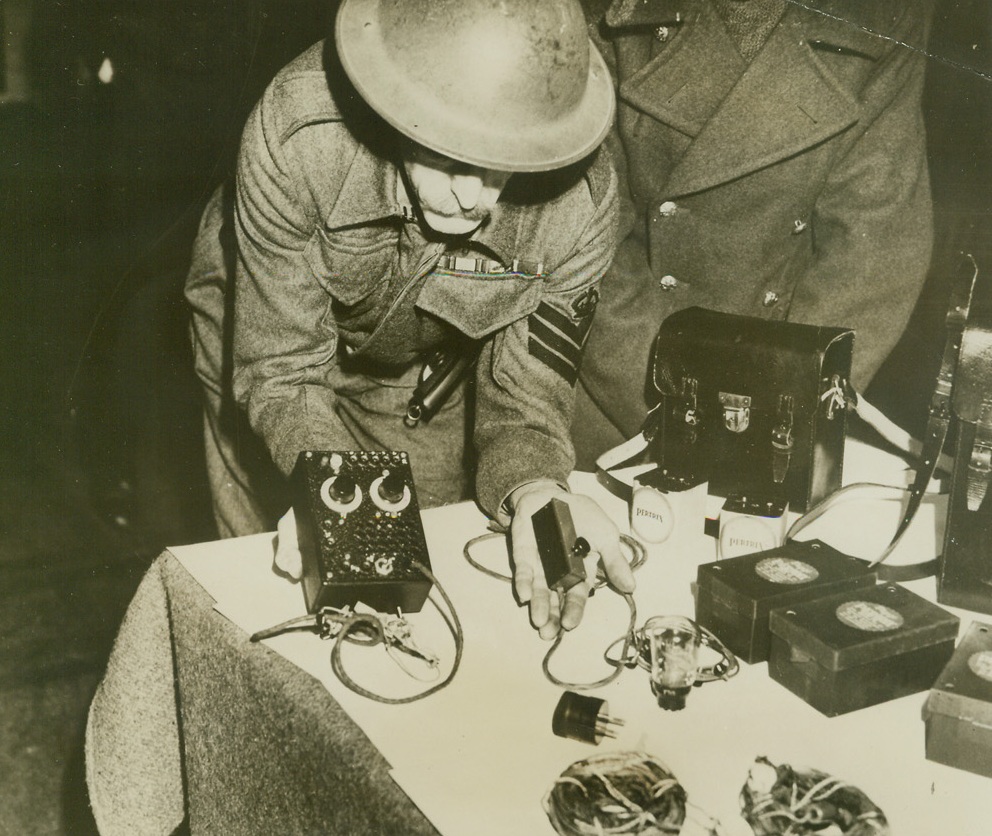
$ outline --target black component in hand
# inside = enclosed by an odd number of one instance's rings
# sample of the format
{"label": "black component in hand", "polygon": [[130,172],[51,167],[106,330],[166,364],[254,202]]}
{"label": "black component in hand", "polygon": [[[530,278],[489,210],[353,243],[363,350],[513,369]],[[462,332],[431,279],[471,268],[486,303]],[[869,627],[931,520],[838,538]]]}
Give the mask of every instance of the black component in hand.
{"label": "black component in hand", "polygon": [[557,498],[551,500],[534,514],[531,519],[537,545],[548,587],[563,592],[586,579],[583,558],[591,551],[589,542],[581,537],[577,537],[568,504]]}

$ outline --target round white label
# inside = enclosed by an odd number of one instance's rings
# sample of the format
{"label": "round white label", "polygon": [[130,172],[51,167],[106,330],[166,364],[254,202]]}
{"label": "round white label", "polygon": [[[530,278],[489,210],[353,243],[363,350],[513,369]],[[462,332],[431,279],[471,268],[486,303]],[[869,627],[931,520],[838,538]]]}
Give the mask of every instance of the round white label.
{"label": "round white label", "polygon": [[904,617],[897,611],[879,603],[857,600],[840,604],[835,611],[837,618],[843,623],[853,628],[869,632],[885,632],[900,628],[904,623]]}
{"label": "round white label", "polygon": [[674,512],[666,494],[649,487],[642,487],[634,490],[631,501],[630,520],[631,528],[638,537],[649,543],[661,543],[669,538],[674,527]]}
{"label": "round white label", "polygon": [[763,559],[757,563],[754,570],[759,576],[768,581],[780,584],[798,584],[807,583],[817,579],[819,575],[818,571],[812,566],[805,562],[789,558],[776,557]]}
{"label": "round white label", "polygon": [[721,527],[719,544],[720,548],[720,558],[725,559],[768,550],[780,545],[778,532],[774,526],[759,518],[748,516],[738,516],[727,520]]}
{"label": "round white label", "polygon": [[992,682],[992,651],[981,651],[973,654],[968,658],[968,665],[974,674],[983,679]]}

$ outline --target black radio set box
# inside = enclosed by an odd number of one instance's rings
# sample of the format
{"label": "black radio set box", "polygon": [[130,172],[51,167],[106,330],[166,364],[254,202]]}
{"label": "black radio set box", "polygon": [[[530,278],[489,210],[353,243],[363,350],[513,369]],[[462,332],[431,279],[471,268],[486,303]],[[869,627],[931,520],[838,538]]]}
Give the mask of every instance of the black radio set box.
{"label": "black radio set box", "polygon": [[307,610],[314,613],[324,607],[353,607],[360,602],[380,612],[418,612],[422,607],[433,584],[417,564],[430,570],[430,562],[408,456],[404,451],[305,451],[300,453],[292,477],[296,522],[303,567],[302,584]]}
{"label": "black radio set box", "polygon": [[923,717],[926,727],[926,757],[931,760],[992,778],[992,626],[976,622],[971,625],[950,660],[933,685],[923,709]]}
{"label": "black radio set box", "polygon": [[795,605],[842,591],[861,589],[875,585],[876,577],[863,562],[843,554],[816,539],[804,542],[792,541],[778,548],[701,565],[698,570],[695,597],[696,621],[717,635],[723,643],[741,659],[750,664],[768,659],[770,645],[769,614],[775,608]]}
{"label": "black radio set box", "polygon": [[827,716],[834,716],[929,689],[953,654],[959,618],[895,583],[853,590],[771,611],[769,619],[771,642],[768,664],[770,676]]}
{"label": "black radio set box", "polygon": [[767,660],[769,675],[822,713],[831,717],[930,688],[952,653],[958,629],[958,618],[895,583],[878,585],[876,574],[865,562],[842,553],[815,539],[806,542],[790,541],[781,547],[699,566],[696,587],[696,621],[714,633],[736,656],[750,664]]}

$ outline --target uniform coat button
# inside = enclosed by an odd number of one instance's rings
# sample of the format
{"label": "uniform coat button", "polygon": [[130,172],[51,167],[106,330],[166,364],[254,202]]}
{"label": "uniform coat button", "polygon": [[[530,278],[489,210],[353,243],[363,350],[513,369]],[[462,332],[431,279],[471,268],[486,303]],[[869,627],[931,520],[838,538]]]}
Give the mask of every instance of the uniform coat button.
{"label": "uniform coat button", "polygon": [[654,33],[656,40],[663,43],[668,41],[671,33],[669,27],[665,26],[658,26]]}
{"label": "uniform coat button", "polygon": [[663,291],[668,291],[675,289],[679,284],[677,279],[671,275],[664,275],[659,281],[659,285]]}
{"label": "uniform coat button", "polygon": [[659,205],[658,211],[661,216],[668,217],[674,215],[678,209],[678,207],[676,203],[672,201],[666,201]]}
{"label": "uniform coat button", "polygon": [[779,299],[779,294],[773,291],[767,291],[764,296],[762,304],[766,307],[772,307],[778,303]]}

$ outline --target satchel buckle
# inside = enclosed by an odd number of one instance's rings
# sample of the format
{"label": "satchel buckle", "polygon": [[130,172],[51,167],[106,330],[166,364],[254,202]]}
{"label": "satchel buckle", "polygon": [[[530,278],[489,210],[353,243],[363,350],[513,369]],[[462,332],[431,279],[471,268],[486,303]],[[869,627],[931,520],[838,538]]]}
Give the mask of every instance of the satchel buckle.
{"label": "satchel buckle", "polygon": [[778,422],[772,431],[772,461],[773,479],[776,484],[784,483],[794,446],[794,440],[792,434],[793,426],[794,398],[790,395],[781,395],[779,400],[778,417]]}
{"label": "satchel buckle", "polygon": [[682,382],[681,407],[681,417],[687,425],[694,427],[699,423],[699,417],[697,409],[698,380],[691,377],[683,377]]}
{"label": "satchel buckle", "polygon": [[968,465],[967,484],[967,506],[969,511],[977,511],[984,501],[992,474],[992,402],[986,400],[982,405],[976,429],[976,435]]}
{"label": "satchel buckle", "polygon": [[724,416],[724,423],[728,430],[737,433],[744,432],[749,425],[751,400],[750,396],[719,392],[719,398]]}
{"label": "satchel buckle", "polygon": [[848,400],[845,389],[847,382],[841,378],[839,374],[833,374],[828,383],[828,387],[820,397],[821,402],[826,402],[827,406],[826,415],[827,420],[833,420],[837,411],[846,409],[848,404]]}
{"label": "satchel buckle", "polygon": [[977,511],[983,502],[988,486],[989,479],[992,472],[992,445],[976,443],[972,450],[968,470],[968,510]]}

